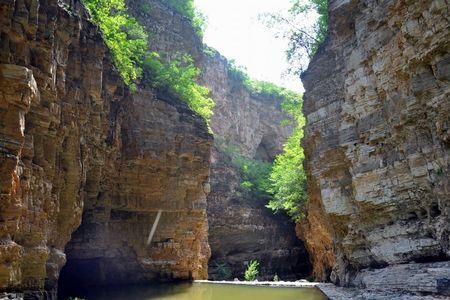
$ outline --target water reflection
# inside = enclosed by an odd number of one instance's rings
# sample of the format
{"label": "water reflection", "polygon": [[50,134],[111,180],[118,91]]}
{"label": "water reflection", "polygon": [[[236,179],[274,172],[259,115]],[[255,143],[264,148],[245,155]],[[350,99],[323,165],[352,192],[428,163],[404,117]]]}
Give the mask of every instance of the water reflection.
{"label": "water reflection", "polygon": [[168,300],[258,300],[325,300],[326,298],[319,290],[312,288],[283,288],[265,287],[243,286],[228,285],[206,284],[173,284],[171,285],[159,285],[147,287],[107,288],[109,289],[91,291],[84,296],[88,300],[157,300],[161,299]]}

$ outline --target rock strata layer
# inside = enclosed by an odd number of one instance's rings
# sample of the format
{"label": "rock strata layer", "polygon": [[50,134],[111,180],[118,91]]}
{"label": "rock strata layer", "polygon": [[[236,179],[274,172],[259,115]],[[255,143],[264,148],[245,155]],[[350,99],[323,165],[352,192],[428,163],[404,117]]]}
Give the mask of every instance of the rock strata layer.
{"label": "rock strata layer", "polygon": [[[88,21],[88,15],[81,2],[2,0],[0,4],[0,279],[0,291],[55,290],[60,271],[68,259],[66,278],[75,282],[74,272],[92,284],[131,283],[145,282],[157,278],[162,280],[183,279],[203,279],[207,277],[207,264],[210,252],[207,240],[206,197],[208,190],[211,138],[204,121],[174,97],[141,90],[131,94],[111,63],[111,56],[98,28]],[[161,220],[150,245],[146,241],[158,210],[163,210]],[[36,293],[35,297],[43,297],[45,293]]]}
{"label": "rock strata layer", "polygon": [[201,73],[199,83],[209,88],[216,105],[211,125],[215,140],[212,156],[211,183],[211,193],[208,199],[209,238],[212,254],[209,266],[211,279],[217,279],[217,264],[223,265],[231,271],[233,277],[242,277],[247,263],[253,259],[260,260],[263,278],[272,279],[275,274],[292,278],[297,278],[309,274],[309,258],[301,241],[296,238],[294,224],[284,215],[274,216],[270,210],[265,207],[266,203],[264,199],[256,199],[241,189],[242,180],[238,167],[230,163],[230,153],[224,153],[224,148],[232,149],[244,157],[270,161],[282,151],[283,144],[292,131],[291,126],[281,126],[282,120],[288,118],[279,106],[282,99],[262,97],[251,92],[242,84],[242,80],[231,73],[229,63],[225,58],[215,51],[208,49],[204,50],[204,46],[187,18],[169,8],[163,1],[157,0],[141,1],[127,0],[130,10],[145,26],[150,35],[150,48],[162,54],[163,58],[170,60],[180,53],[186,53],[192,56]]}
{"label": "rock strata layer", "polygon": [[[299,235],[304,239],[311,254],[316,277],[323,280],[329,279],[341,285],[372,287],[384,276],[383,270],[397,270],[389,275],[399,289],[409,289],[417,294],[448,294],[448,287],[450,280],[448,263],[439,263],[450,259],[449,237],[450,227],[450,31],[450,3],[445,0],[406,1],[332,0],[329,4],[330,35],[313,60],[303,78],[306,91],[304,99],[304,112],[307,119],[304,143],[309,195],[308,218],[298,226]],[[407,264],[415,262],[427,262],[428,275],[423,274]],[[401,284],[409,275],[417,279],[416,287]],[[427,285],[422,279],[432,280]]]}
{"label": "rock strata layer", "polygon": [[309,275],[310,271],[309,257],[302,242],[296,238],[294,224],[285,214],[274,215],[266,206],[268,199],[250,193],[242,187],[243,180],[240,167],[232,162],[231,157],[237,153],[244,157],[272,163],[276,156],[282,152],[283,145],[294,129],[290,126],[282,126],[282,121],[289,118],[281,109],[282,100],[253,93],[242,84],[242,80],[233,76],[229,71],[229,62],[216,52],[215,56],[205,56],[202,76],[202,80],[210,89],[216,103],[211,126],[215,134],[215,145],[212,152],[211,189],[208,199],[209,240],[212,252],[209,271],[211,279],[222,279],[220,273],[223,275],[223,268],[228,268],[233,278],[242,278],[248,263],[252,260],[258,260],[260,264],[260,279],[272,280],[275,274],[284,279],[299,279]]}

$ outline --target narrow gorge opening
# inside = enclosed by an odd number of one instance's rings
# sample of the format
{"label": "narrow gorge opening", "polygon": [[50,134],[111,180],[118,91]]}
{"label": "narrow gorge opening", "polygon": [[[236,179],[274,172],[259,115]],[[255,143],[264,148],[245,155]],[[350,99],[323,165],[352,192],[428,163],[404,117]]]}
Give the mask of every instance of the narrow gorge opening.
{"label": "narrow gorge opening", "polygon": [[[299,126],[300,94],[268,82],[253,79],[239,66],[202,42],[202,23],[191,1],[167,1],[155,0],[135,1],[87,0],[48,2],[37,0],[31,4],[24,0],[0,3],[1,33],[0,66],[1,106],[0,138],[7,142],[0,148],[2,167],[1,193],[5,208],[1,212],[2,231],[0,281],[2,290],[15,291],[36,297],[55,297],[55,289],[59,287],[60,297],[82,295],[94,286],[109,286],[183,280],[212,279],[247,280],[246,272],[252,260],[260,265],[252,276],[265,280],[302,278],[310,274],[311,267],[305,247],[295,234],[295,222],[280,208],[276,214],[266,206],[272,197],[266,186],[276,157],[284,152],[284,145]],[[150,246],[146,244],[154,221],[159,210],[164,211]],[[220,268],[227,274],[217,274]]]}
{"label": "narrow gorge opening", "polygon": [[[399,1],[339,0],[57,0],[1,0],[0,11],[0,299],[51,299],[79,296],[88,300],[169,297],[199,300],[240,299],[325,300],[318,288],[332,298],[385,299],[446,298],[450,297],[450,100],[450,13],[448,0]],[[207,23],[198,9],[203,9],[210,19]]]}
{"label": "narrow gorge opening", "polygon": [[[124,2],[125,6],[110,15],[109,2],[100,8],[94,0],[85,2],[99,28],[113,35],[124,28],[104,27],[112,20],[120,23],[124,18],[129,23],[121,25],[142,33],[126,41],[114,39],[106,40],[112,50],[113,60],[132,91],[119,105],[114,104],[115,114],[109,123],[110,142],[115,142],[118,147],[112,149],[119,160],[113,164],[120,177],[112,172],[116,186],[107,178],[95,182],[103,189],[97,196],[94,191],[89,192],[81,224],[66,247],[67,262],[61,273],[60,291],[84,291],[95,285],[101,286],[143,283],[150,281],[190,280],[208,277],[212,279],[242,279],[250,261],[259,261],[259,279],[270,280],[276,278],[295,280],[309,276],[312,268],[306,248],[295,233],[295,224],[282,208],[266,208],[273,195],[263,185],[268,184],[271,170],[276,157],[284,151],[284,145],[300,122],[300,95],[270,83],[250,79],[246,72],[211,48],[202,46],[198,30],[193,24],[198,21],[187,6],[156,0]],[[176,230],[161,241],[157,239],[161,251],[154,253],[142,243],[161,200],[172,209],[186,210],[187,221],[175,220],[160,225],[161,232]],[[208,138],[200,118],[192,120],[188,107],[204,118],[214,135],[214,144],[212,148],[210,182],[205,172],[200,176],[195,172],[208,166]],[[131,44],[145,42],[149,42],[147,51],[154,51],[142,61],[117,61],[117,57],[124,57],[124,50],[137,51]],[[143,77],[139,87],[130,83],[140,71]],[[197,74],[177,84],[179,72],[183,74]],[[220,107],[212,114],[212,107],[208,107],[208,96]],[[209,88],[209,96],[202,90],[202,86]],[[156,106],[147,106],[149,99],[155,102]],[[154,122],[148,122],[148,116],[152,116]],[[170,106],[175,106],[175,111],[170,112]],[[164,73],[165,81],[158,79]],[[210,231],[206,231],[206,218]],[[209,257],[208,242],[212,250]],[[199,144],[203,152],[198,153]]]}

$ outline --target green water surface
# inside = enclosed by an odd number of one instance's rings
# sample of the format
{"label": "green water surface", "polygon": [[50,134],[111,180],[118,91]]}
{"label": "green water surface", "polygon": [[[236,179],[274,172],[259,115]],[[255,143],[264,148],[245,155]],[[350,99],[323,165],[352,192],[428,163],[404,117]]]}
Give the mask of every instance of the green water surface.
{"label": "green water surface", "polygon": [[168,300],[323,300],[327,299],[318,289],[312,288],[293,288],[275,287],[231,285],[221,284],[206,284],[186,284],[164,285],[145,287],[112,288],[101,290],[92,291],[83,297],[87,300],[151,300],[161,299]]}

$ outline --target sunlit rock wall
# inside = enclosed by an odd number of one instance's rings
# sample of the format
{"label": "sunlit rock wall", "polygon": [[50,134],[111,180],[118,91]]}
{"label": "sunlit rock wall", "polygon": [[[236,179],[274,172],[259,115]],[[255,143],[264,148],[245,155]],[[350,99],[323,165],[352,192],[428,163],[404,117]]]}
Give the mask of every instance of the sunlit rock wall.
{"label": "sunlit rock wall", "polygon": [[[1,195],[0,224],[0,291],[54,290],[61,269],[66,261],[66,247],[71,268],[80,272],[94,260],[98,269],[89,276],[92,284],[147,281],[153,279],[175,279],[206,278],[209,249],[207,241],[206,200],[208,185],[211,137],[203,120],[192,113],[184,104],[172,97],[142,90],[131,96],[111,62],[111,57],[98,28],[87,21],[87,13],[78,0],[74,2],[4,0],[0,5],[0,188]],[[158,209],[165,210],[152,244],[147,246],[145,242]],[[71,237],[72,232],[81,224],[80,229]]]}
{"label": "sunlit rock wall", "polygon": [[212,257],[209,264],[211,278],[216,278],[216,264],[224,264],[231,270],[234,277],[242,277],[247,263],[254,258],[261,262],[263,276],[272,279],[275,274],[297,278],[309,273],[309,259],[302,244],[295,236],[294,224],[284,215],[274,216],[270,210],[265,207],[267,199],[255,199],[245,193],[241,187],[242,180],[236,167],[230,163],[229,153],[223,153],[224,148],[234,148],[242,155],[248,158],[257,158],[269,162],[282,151],[283,144],[292,131],[292,126],[281,126],[282,120],[288,116],[280,109],[280,99],[266,98],[252,94],[248,89],[244,87],[241,80],[230,74],[227,60],[217,52],[209,50],[204,52],[201,40],[186,18],[169,8],[160,0],[139,1],[129,0],[128,4],[133,14],[145,25],[150,37],[150,47],[161,54],[164,59],[172,60],[179,53],[186,53],[192,56],[201,73],[199,83],[209,88],[216,105],[211,125],[215,141],[215,145],[212,155],[211,184],[211,193],[208,200],[209,239],[212,250]]}
{"label": "sunlit rock wall", "polygon": [[426,293],[447,293],[450,279],[450,267],[448,263],[399,269],[398,273],[385,269],[388,274],[407,277],[426,271],[432,280],[433,291],[427,291],[426,284],[397,280],[397,284],[389,284],[390,276],[384,276],[382,271],[371,273],[368,268],[380,269],[387,266],[416,262],[448,261],[450,257],[449,239],[450,185],[449,179],[450,139],[450,3],[444,0],[404,1],[329,0],[330,24],[330,36],[315,56],[303,78],[305,87],[304,112],[307,119],[304,143],[307,162],[309,201],[307,219],[298,226],[299,233],[305,241],[313,260],[315,276],[320,279],[331,278],[332,282],[390,289],[402,289]]}
{"label": "sunlit rock wall", "polygon": [[242,187],[241,169],[230,161],[234,151],[245,157],[270,162],[282,151],[283,145],[292,132],[292,126],[281,126],[282,121],[289,118],[281,109],[282,100],[254,94],[243,85],[242,80],[229,73],[228,61],[217,53],[205,57],[202,76],[202,81],[209,87],[216,102],[215,114],[212,120],[212,128],[215,134],[215,144],[212,157],[211,190],[208,200],[209,240],[212,252],[210,267],[211,278],[219,278],[218,265],[228,268],[234,277],[242,278],[248,262],[254,259],[260,262],[261,279],[272,279],[275,274],[285,279],[303,278],[309,275],[310,270],[309,257],[302,243],[296,238],[293,222],[285,215],[281,213],[275,215],[266,206],[268,198],[257,198]]}

